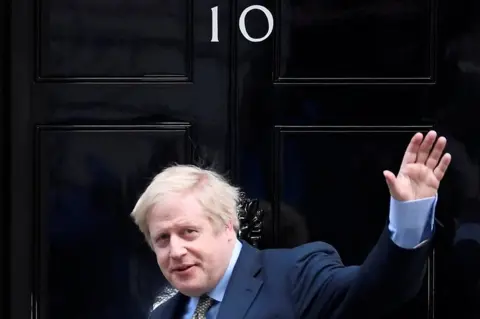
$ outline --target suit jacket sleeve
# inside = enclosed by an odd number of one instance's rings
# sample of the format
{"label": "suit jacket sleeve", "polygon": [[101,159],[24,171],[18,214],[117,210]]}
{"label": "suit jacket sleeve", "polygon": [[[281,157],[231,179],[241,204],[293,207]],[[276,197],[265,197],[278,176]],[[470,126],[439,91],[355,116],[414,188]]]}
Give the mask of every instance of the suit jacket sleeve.
{"label": "suit jacket sleeve", "polygon": [[392,239],[392,232],[386,226],[379,240],[362,265],[346,267],[342,262],[340,256],[332,246],[320,242],[307,244],[295,250],[293,258],[296,262],[290,273],[289,279],[292,289],[292,295],[298,317],[303,318],[315,318],[322,317],[340,319],[340,318],[377,317],[390,313],[417,294],[422,284],[426,268],[426,263],[431,247],[431,241],[427,240],[413,249],[400,247]]}

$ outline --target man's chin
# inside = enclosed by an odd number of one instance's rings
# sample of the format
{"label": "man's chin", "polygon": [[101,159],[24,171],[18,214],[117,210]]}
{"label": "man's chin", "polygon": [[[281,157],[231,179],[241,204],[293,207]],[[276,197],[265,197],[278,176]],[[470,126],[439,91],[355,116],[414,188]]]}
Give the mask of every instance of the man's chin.
{"label": "man's chin", "polygon": [[191,273],[192,270],[190,270],[188,275],[183,276],[179,274],[173,274],[169,279],[171,285],[180,292],[184,295],[191,297],[198,297],[207,292],[211,289],[205,280],[201,280],[201,276],[197,273]]}
{"label": "man's chin", "polygon": [[208,291],[207,289],[200,287],[183,286],[179,286],[178,288],[177,286],[177,290],[184,295],[190,297],[199,297]]}

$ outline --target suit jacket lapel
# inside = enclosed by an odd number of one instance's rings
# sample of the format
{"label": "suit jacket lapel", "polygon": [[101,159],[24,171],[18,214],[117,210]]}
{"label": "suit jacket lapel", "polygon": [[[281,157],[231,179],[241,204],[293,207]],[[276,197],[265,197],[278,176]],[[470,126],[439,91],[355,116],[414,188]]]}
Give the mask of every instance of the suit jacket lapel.
{"label": "suit jacket lapel", "polygon": [[243,247],[233,271],[223,299],[221,303],[219,312],[218,319],[240,319],[244,318],[247,311],[251,305],[264,281],[257,277],[257,276],[261,269],[261,264],[259,258],[259,251],[252,247],[247,243],[242,241]]}

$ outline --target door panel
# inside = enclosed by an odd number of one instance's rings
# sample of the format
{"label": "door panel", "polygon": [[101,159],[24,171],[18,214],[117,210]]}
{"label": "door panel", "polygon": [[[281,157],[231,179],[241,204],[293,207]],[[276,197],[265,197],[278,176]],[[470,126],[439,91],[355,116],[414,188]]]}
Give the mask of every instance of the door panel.
{"label": "door panel", "polygon": [[151,303],[157,292],[165,286],[166,281],[158,270],[154,254],[148,247],[129,215],[136,201],[135,197],[146,187],[157,169],[173,163],[191,163],[191,139],[188,123],[150,126],[41,126],[37,128],[37,153],[35,159],[38,174],[35,191],[39,196],[38,210],[35,217],[36,230],[34,242],[38,244],[35,248],[35,275],[37,289],[34,293],[40,318],[65,318],[73,316],[79,318],[147,318]]}
{"label": "door panel", "polygon": [[[231,178],[251,198],[258,198],[266,212],[261,247],[289,247],[315,240],[327,241],[337,248],[346,264],[361,263],[377,239],[388,215],[388,194],[382,174],[383,169],[396,170],[411,133],[433,127],[450,138],[453,157],[466,159],[451,170],[442,186],[437,215],[438,239],[430,259],[424,285],[417,298],[389,318],[437,318],[449,306],[448,251],[463,198],[478,193],[478,174],[478,133],[475,112],[478,102],[478,35],[474,24],[480,14],[473,1],[456,2],[444,0],[400,1],[252,1],[142,1],[16,0],[11,2],[11,104],[1,112],[10,116],[8,159],[0,168],[11,175],[2,179],[9,189],[9,213],[4,218],[11,223],[8,262],[10,274],[10,319],[91,318],[144,318],[164,282],[153,255],[128,216],[138,196],[153,175],[172,162],[191,163],[212,167]],[[268,18],[261,10],[253,9],[245,15],[245,30],[241,31],[241,13],[253,4],[263,6],[271,12],[274,23],[271,34],[263,41],[251,42],[244,35],[259,39],[269,32]],[[218,41],[212,42],[212,9],[218,8]]]}
{"label": "door panel", "polygon": [[274,82],[289,83],[376,82],[434,82],[435,23],[436,19],[435,2],[430,0],[414,1],[364,1],[360,2],[338,1],[309,1],[278,0],[270,6],[276,15],[277,26],[275,36],[276,43],[274,55],[275,65]]}
{"label": "door panel", "polygon": [[37,30],[39,39],[37,76],[43,80],[56,80],[104,78],[130,79],[143,80],[147,77],[153,81],[177,80],[182,81],[192,81],[194,34],[195,30],[193,22],[198,21],[199,16],[193,21],[193,0],[158,2],[145,0],[141,1],[123,1],[121,6],[115,1],[39,0],[40,17]]}

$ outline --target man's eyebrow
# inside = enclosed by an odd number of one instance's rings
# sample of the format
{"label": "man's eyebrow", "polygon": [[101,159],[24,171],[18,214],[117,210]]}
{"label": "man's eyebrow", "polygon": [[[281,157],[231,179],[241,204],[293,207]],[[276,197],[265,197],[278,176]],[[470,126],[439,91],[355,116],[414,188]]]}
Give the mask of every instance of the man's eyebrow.
{"label": "man's eyebrow", "polygon": [[194,226],[196,227],[195,223],[190,222],[186,221],[184,222],[180,222],[175,226],[190,226],[194,227]]}

